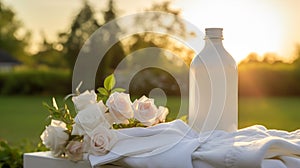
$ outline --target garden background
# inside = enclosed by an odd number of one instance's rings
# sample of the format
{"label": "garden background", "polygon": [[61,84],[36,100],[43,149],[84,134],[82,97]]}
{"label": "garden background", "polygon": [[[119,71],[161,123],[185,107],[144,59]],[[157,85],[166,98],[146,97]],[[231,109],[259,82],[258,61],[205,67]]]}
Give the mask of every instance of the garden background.
{"label": "garden background", "polygon": [[[45,124],[49,123],[47,109],[43,107],[42,102],[51,103],[52,97],[56,97],[61,106],[64,96],[71,93],[72,83],[72,70],[81,47],[91,34],[106,23],[117,18],[123,12],[118,10],[113,0],[103,2],[104,10],[98,11],[87,1],[83,1],[79,10],[74,11],[74,17],[70,18],[69,27],[64,31],[58,32],[55,41],[47,39],[46,33],[41,32],[42,41],[32,51],[32,34],[17,16],[13,8],[0,1],[0,143],[0,168],[4,165],[12,165],[21,167],[23,152],[42,150],[39,137],[44,128]],[[300,46],[295,43],[290,49],[294,51],[292,55],[285,57],[280,56],[276,53],[270,52],[260,55],[254,51],[245,56],[238,62],[239,80],[239,129],[256,124],[262,124],[268,128],[292,131],[300,128],[299,122],[300,118]],[[153,33],[140,33],[127,38],[114,45],[106,54],[99,66],[96,81],[96,86],[101,86],[105,77],[112,73],[122,59],[134,51],[149,47],[155,47],[167,49],[180,56],[185,64],[178,64],[174,62],[175,59],[163,53],[157,53],[161,57],[153,57],[153,61],[160,64],[172,63],[174,73],[181,74],[184,79],[185,73],[179,70],[189,65],[194,55],[193,51],[189,48],[167,36]],[[168,120],[175,119],[179,110],[181,98],[177,83],[170,74],[155,68],[148,68],[138,73],[131,83],[129,91],[135,97],[145,94],[146,96],[154,88],[163,89],[167,96],[167,105],[171,111]],[[151,24],[142,24],[142,20],[136,18],[136,29],[146,30],[151,26],[159,26],[171,33],[177,34],[183,38],[192,38],[197,35],[187,29],[182,22],[175,20],[167,24],[163,23],[163,18],[155,18]],[[154,3],[144,10],[150,10],[167,12],[177,15],[181,15],[181,9],[172,7],[172,2]],[[160,104],[162,100],[158,98],[155,103]],[[67,101],[68,106],[72,106],[71,102]],[[182,98],[188,102],[187,97]],[[101,20],[97,16],[101,14]],[[107,36],[111,37],[108,31]]]}

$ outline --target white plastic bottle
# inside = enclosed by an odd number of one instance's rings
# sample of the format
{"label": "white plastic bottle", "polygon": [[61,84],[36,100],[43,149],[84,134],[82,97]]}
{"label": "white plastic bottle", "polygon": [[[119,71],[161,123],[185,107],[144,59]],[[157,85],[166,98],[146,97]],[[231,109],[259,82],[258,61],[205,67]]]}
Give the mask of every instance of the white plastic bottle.
{"label": "white plastic bottle", "polygon": [[190,68],[190,77],[189,100],[189,125],[198,132],[201,132],[215,130],[223,130],[229,132],[237,131],[238,113],[238,83],[238,75],[236,63],[229,53],[225,50],[222,43],[223,37],[222,33],[223,29],[221,28],[206,28],[205,45],[203,49],[192,61]]}

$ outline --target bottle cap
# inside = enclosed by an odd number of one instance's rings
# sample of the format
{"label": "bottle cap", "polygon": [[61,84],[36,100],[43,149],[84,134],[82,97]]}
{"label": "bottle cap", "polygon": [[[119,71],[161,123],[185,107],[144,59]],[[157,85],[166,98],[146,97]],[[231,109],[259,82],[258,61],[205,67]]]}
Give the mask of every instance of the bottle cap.
{"label": "bottle cap", "polygon": [[205,31],[206,34],[205,39],[222,39],[223,41],[223,33],[222,35],[223,28],[206,28]]}

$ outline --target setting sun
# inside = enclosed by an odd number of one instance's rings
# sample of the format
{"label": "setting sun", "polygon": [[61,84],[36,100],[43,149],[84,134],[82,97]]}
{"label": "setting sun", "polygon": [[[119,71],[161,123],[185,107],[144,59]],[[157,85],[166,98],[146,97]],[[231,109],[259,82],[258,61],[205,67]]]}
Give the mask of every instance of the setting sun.
{"label": "setting sun", "polygon": [[183,17],[187,19],[204,31],[204,28],[209,27],[220,27],[224,28],[224,47],[230,52],[237,62],[239,62],[251,52],[255,52],[261,55],[268,52],[273,52],[286,57],[290,56],[292,53],[285,49],[287,47],[291,48],[294,46],[289,46],[290,44],[285,41],[284,37],[288,32],[285,26],[284,10],[279,10],[278,6],[280,4],[269,1],[238,1],[232,0],[228,1],[215,0],[211,1],[194,1],[190,3],[179,1],[175,4],[183,8]]}

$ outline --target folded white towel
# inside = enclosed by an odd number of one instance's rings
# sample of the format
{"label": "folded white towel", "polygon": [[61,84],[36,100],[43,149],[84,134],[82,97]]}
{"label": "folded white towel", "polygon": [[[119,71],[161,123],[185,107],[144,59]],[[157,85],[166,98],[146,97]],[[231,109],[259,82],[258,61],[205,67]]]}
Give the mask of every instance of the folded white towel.
{"label": "folded white towel", "polygon": [[168,168],[181,167],[190,168],[194,167],[209,168],[215,167],[241,168],[254,168],[258,167],[269,168],[295,168],[300,167],[300,130],[289,133],[289,132],[274,130],[268,130],[262,126],[254,126],[239,130],[233,133],[229,133],[217,130],[203,133],[199,135],[194,132],[190,127],[180,120],[176,120],[172,122],[161,124],[152,127],[144,128],[134,128],[118,130],[118,134],[119,140],[108,154],[104,156],[96,156],[90,155],[89,159],[93,167],[99,166],[109,163],[116,163],[125,167],[143,167]]}

